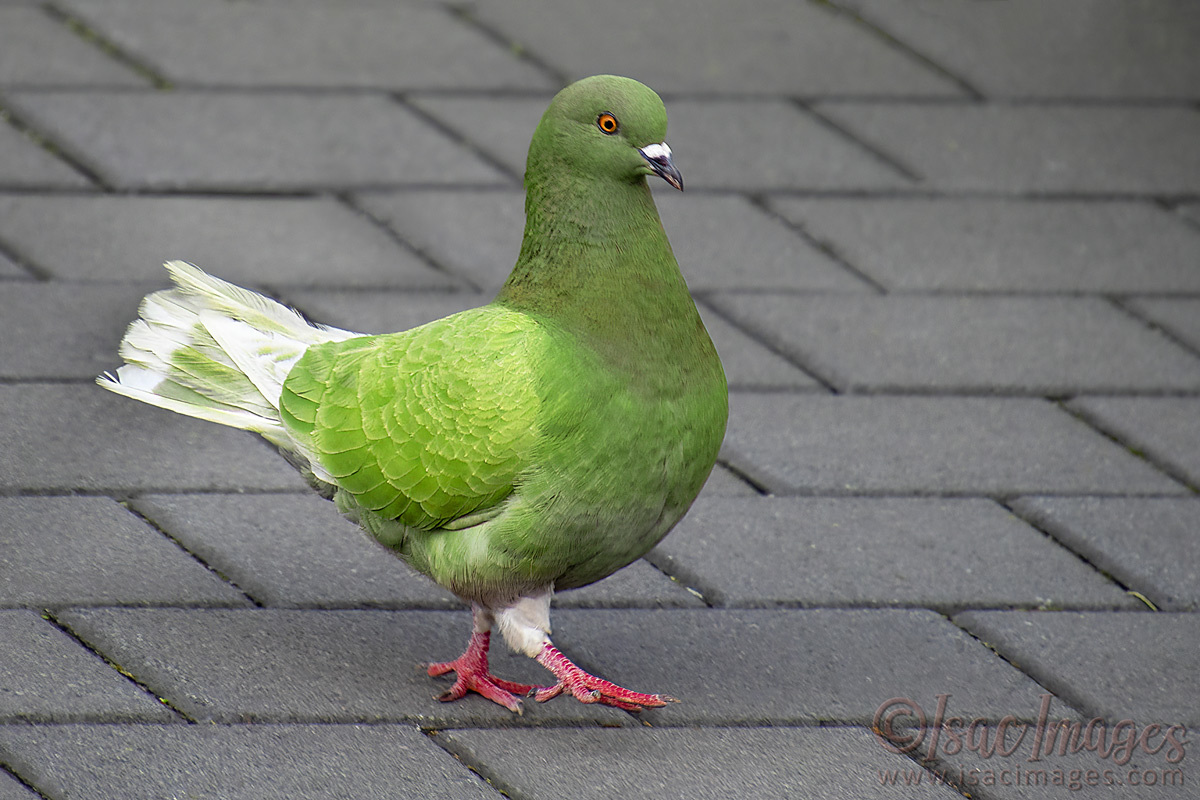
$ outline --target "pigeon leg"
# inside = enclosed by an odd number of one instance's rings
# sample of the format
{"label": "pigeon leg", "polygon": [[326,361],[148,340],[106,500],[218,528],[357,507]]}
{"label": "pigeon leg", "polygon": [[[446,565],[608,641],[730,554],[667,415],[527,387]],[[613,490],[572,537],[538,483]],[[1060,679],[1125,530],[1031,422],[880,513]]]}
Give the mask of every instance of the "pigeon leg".
{"label": "pigeon leg", "polygon": [[628,711],[639,711],[646,707],[663,707],[669,702],[679,702],[675,698],[665,695],[640,693],[623,688],[586,672],[572,662],[547,640],[535,660],[553,673],[558,680],[557,685],[538,689],[533,696],[537,702],[545,702],[566,691],[583,703],[599,703],[616,707]]}
{"label": "pigeon leg", "polygon": [[488,655],[490,640],[490,629],[478,630],[482,621],[490,628],[491,617],[482,616],[477,609],[475,616],[476,625],[466,650],[462,655],[451,661],[427,664],[427,673],[431,676],[439,676],[452,671],[456,673],[456,679],[451,688],[436,698],[446,703],[461,698],[469,691],[473,691],[501,705],[518,714],[522,713],[522,704],[516,695],[527,695],[537,687],[504,680],[491,675],[488,662]]}

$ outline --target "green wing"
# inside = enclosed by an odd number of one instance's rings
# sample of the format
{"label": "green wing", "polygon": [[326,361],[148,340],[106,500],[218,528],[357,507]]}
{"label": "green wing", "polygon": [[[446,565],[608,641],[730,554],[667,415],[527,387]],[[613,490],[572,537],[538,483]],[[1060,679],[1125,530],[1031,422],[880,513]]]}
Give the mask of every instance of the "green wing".
{"label": "green wing", "polygon": [[488,305],[397,334],[356,338],[311,347],[287,375],[281,398],[282,421],[312,459],[363,507],[406,526],[427,530],[443,527],[464,516],[489,509],[511,494],[535,442],[539,403],[532,368],[538,342],[537,325],[525,315]]}

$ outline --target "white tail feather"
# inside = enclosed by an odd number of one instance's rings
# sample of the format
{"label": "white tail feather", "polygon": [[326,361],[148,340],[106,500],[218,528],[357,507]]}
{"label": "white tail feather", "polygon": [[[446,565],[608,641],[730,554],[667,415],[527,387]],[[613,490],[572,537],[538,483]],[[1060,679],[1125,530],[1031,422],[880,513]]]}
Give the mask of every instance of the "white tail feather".
{"label": "white tail feather", "polygon": [[201,312],[200,321],[222,349],[232,360],[237,369],[241,371],[272,406],[278,409],[283,383],[291,368],[307,349],[309,345],[276,333],[264,332],[222,316],[217,312]]}
{"label": "white tail feather", "polygon": [[[311,324],[298,313],[266,297],[211,276],[186,262],[172,261],[165,265],[177,287],[147,295],[121,344],[120,355],[127,363],[114,374],[105,373],[96,380],[102,387],[119,394],[186,415],[258,433],[276,445],[311,462],[301,443],[294,441],[283,427],[279,412],[280,395],[287,374],[310,345],[362,335],[340,329]],[[319,479],[333,481],[318,465],[309,464]]]}

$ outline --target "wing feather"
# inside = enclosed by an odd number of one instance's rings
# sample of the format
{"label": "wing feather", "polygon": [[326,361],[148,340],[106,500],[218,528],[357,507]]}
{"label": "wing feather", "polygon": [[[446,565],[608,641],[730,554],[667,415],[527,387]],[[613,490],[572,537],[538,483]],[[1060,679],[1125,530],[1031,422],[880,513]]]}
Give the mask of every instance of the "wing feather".
{"label": "wing feather", "polygon": [[451,525],[464,516],[482,514],[511,494],[535,444],[538,404],[535,363],[538,341],[538,324],[522,314],[487,305],[402,333],[314,345],[293,367],[283,387],[281,406],[285,426],[312,451],[314,458],[360,506],[409,527],[427,530]]}

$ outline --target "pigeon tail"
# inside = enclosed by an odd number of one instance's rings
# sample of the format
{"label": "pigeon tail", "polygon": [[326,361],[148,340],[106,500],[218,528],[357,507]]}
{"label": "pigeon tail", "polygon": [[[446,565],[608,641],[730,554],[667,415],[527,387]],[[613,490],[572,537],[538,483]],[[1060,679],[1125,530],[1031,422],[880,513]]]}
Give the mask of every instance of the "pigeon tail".
{"label": "pigeon tail", "polygon": [[[171,261],[165,265],[176,287],[147,295],[139,310],[139,318],[130,325],[119,350],[126,364],[97,378],[100,387],[137,400],[189,416],[257,433],[285,452],[300,456],[312,470],[312,461],[283,426],[278,408],[284,379],[297,361],[312,344],[349,339],[360,334],[310,323],[297,312],[263,296],[211,276],[185,261]],[[316,477],[327,480],[316,467]]]}

